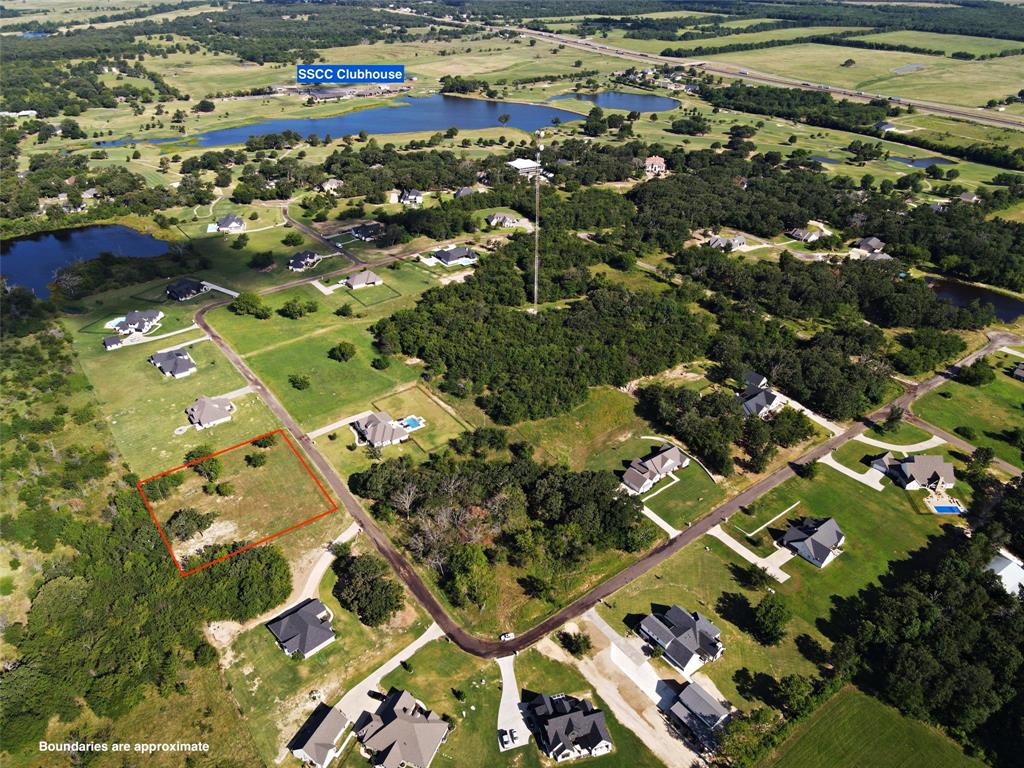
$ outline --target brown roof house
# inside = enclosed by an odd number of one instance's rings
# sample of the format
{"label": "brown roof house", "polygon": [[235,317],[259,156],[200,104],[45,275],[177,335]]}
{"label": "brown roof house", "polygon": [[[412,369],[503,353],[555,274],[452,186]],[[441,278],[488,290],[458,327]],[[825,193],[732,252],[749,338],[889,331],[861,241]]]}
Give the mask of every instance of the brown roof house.
{"label": "brown roof house", "polygon": [[901,487],[907,490],[918,490],[922,489],[941,490],[952,487],[955,483],[955,471],[952,464],[939,455],[915,455],[897,459],[891,452],[887,452],[872,462],[871,467],[888,475]]}
{"label": "brown roof house", "polygon": [[442,743],[446,740],[449,729],[447,722],[435,713],[427,709],[407,691],[392,689],[375,713],[364,712],[355,726],[356,735],[368,752],[372,753],[371,764],[388,768],[428,768]]}
{"label": "brown roof house", "polygon": [[235,409],[231,401],[225,398],[213,398],[205,396],[201,396],[186,408],[186,414],[190,422],[199,430],[211,427],[230,420]]}
{"label": "brown roof house", "polygon": [[645,493],[666,476],[677,469],[689,466],[690,460],[678,447],[668,444],[646,459],[634,459],[629,466],[623,476],[623,484],[630,493],[635,494]]}
{"label": "brown roof house", "polygon": [[349,289],[354,290],[383,284],[384,280],[378,275],[370,270],[365,270],[351,275],[346,278],[345,283]]}

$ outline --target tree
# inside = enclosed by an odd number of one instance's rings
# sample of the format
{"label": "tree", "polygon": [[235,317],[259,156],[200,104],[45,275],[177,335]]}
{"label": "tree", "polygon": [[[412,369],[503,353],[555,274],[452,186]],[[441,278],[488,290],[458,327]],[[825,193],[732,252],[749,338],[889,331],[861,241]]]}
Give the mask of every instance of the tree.
{"label": "tree", "polygon": [[791,611],[778,593],[774,592],[768,592],[754,609],[753,620],[755,634],[762,643],[769,645],[776,645],[785,637],[787,625],[791,617]]}
{"label": "tree", "polygon": [[338,578],[333,592],[343,607],[356,613],[366,626],[379,626],[387,622],[403,607],[404,598],[401,586],[390,577],[387,564],[380,556],[370,553],[355,556],[345,553],[338,556],[333,565]]}
{"label": "tree", "polygon": [[345,341],[341,341],[331,348],[328,352],[328,357],[339,362],[346,362],[356,355],[356,346],[350,342]]}
{"label": "tree", "polygon": [[301,234],[293,231],[288,233],[282,240],[283,244],[290,247],[299,246],[303,243],[303,238]]}
{"label": "tree", "polygon": [[249,241],[249,235],[245,233],[241,233],[232,243],[232,248],[236,250],[242,250],[248,245]]}
{"label": "tree", "polygon": [[511,117],[508,113],[502,113],[497,118],[499,123],[504,126],[508,123]]}
{"label": "tree", "polygon": [[592,642],[590,637],[586,633],[578,632],[560,631],[557,636],[559,644],[573,657],[578,659],[582,658],[590,652],[592,648]]}
{"label": "tree", "polygon": [[271,433],[252,441],[252,445],[261,448],[269,448],[275,446],[277,443],[277,434]]}
{"label": "tree", "polygon": [[235,491],[233,484],[228,482],[217,483],[215,490],[217,495],[224,497],[234,495]]}
{"label": "tree", "polygon": [[891,433],[896,431],[902,422],[905,414],[904,409],[898,405],[892,405],[885,420],[881,426],[881,431],[885,434]]}
{"label": "tree", "polygon": [[290,374],[288,380],[291,386],[297,390],[305,390],[309,388],[311,384],[311,380],[309,376],[305,374]]}
{"label": "tree", "polygon": [[979,480],[985,476],[985,474],[995,457],[994,450],[986,445],[975,449],[966,465],[965,469],[967,476],[973,480]]}
{"label": "tree", "polygon": [[201,445],[187,452],[184,458],[184,463],[191,466],[192,470],[208,481],[215,481],[221,474],[223,470],[223,465],[219,457],[209,455],[214,451],[209,445]]}
{"label": "tree", "polygon": [[782,709],[791,717],[799,717],[807,713],[813,704],[814,682],[810,677],[794,674],[783,677],[776,685],[775,695]]}
{"label": "tree", "polygon": [[216,514],[212,513],[204,514],[192,507],[180,509],[173,513],[164,526],[165,531],[178,541],[184,541],[207,529],[216,518]]}
{"label": "tree", "polygon": [[353,314],[353,308],[351,302],[344,302],[339,308],[335,310],[335,315],[342,317],[351,317]]}
{"label": "tree", "polygon": [[764,748],[781,724],[781,719],[775,711],[766,707],[759,707],[746,714],[740,713],[728,720],[720,735],[717,756],[727,765],[745,768],[752,766],[764,756]]}
{"label": "tree", "polygon": [[251,269],[259,270],[263,270],[273,266],[275,264],[275,260],[273,251],[265,251],[254,254],[249,260],[248,265]]}
{"label": "tree", "polygon": [[231,311],[237,314],[250,315],[259,319],[269,319],[271,316],[271,310],[263,301],[259,295],[253,292],[243,292],[236,296],[228,307]]}
{"label": "tree", "polygon": [[267,455],[264,453],[255,453],[251,454],[246,454],[245,459],[247,465],[253,468],[258,468],[264,466],[267,462]]}
{"label": "tree", "polygon": [[192,112],[198,112],[209,113],[215,111],[215,103],[208,99],[202,99],[192,107]]}
{"label": "tree", "polygon": [[962,383],[971,386],[979,386],[990,383],[995,380],[995,370],[985,357],[981,357],[969,366],[965,366],[960,368],[957,373],[957,380]]}

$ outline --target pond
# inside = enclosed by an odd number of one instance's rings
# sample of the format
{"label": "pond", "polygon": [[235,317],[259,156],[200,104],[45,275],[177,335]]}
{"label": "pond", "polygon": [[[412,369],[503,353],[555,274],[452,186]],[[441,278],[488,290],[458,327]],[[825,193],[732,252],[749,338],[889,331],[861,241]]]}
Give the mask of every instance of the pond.
{"label": "pond", "polygon": [[994,306],[996,317],[1002,322],[1012,322],[1017,318],[1024,315],[1024,300],[983,287],[946,280],[939,278],[926,278],[928,283],[939,297],[958,306],[964,306],[976,299]]}
{"label": "pond", "polygon": [[44,298],[49,295],[48,283],[52,282],[58,269],[73,262],[95,258],[106,251],[124,257],[147,258],[163,255],[169,249],[165,242],[120,225],[99,225],[90,227],[37,234],[0,243],[0,272],[11,284],[31,288],[36,295]]}
{"label": "pond", "polygon": [[917,168],[923,169],[933,165],[955,165],[955,162],[946,158],[935,156],[920,158],[915,158],[894,156],[890,156],[890,160]]}
{"label": "pond", "polygon": [[552,97],[547,101],[553,101],[569,99],[588,101],[603,109],[613,109],[627,111],[650,112],[660,112],[676,109],[680,104],[677,100],[667,97],[645,94],[640,94],[618,91],[604,91],[595,94],[569,93]]}
{"label": "pond", "polygon": [[821,155],[812,155],[810,159],[824,164],[841,164],[842,161],[840,160]]}
{"label": "pond", "polygon": [[463,129],[501,128],[500,116],[508,114],[507,127],[532,132],[551,125],[554,117],[563,122],[585,119],[577,113],[544,105],[494,101],[437,94],[425,98],[400,97],[394,106],[381,106],[331,117],[275,119],[231,128],[216,129],[186,137],[135,140],[130,137],[108,142],[98,142],[103,146],[118,146],[138,141],[160,144],[188,141],[206,147],[244,144],[250,136],[258,136],[292,130],[305,137],[312,133],[322,137],[329,133],[334,138],[356,134],[363,130],[370,134],[381,134],[432,131],[444,131],[451,127]]}

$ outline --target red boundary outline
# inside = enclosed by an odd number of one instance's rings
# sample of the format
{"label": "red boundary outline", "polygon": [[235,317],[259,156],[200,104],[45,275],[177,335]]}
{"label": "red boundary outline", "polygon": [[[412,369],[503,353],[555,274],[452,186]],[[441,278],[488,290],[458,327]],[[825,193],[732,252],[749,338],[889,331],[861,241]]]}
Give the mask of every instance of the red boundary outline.
{"label": "red boundary outline", "polygon": [[[136,486],[151,517],[181,577],[186,577],[215,564],[315,521],[338,510],[338,504],[329,494],[298,451],[283,429],[279,428],[245,441],[136,482]],[[288,446],[307,472],[330,505],[329,509],[315,516],[258,540],[209,562],[184,572],[162,527],[156,517],[150,502],[145,493],[143,487],[148,482],[189,467],[211,458],[253,443],[272,434],[280,434]]]}

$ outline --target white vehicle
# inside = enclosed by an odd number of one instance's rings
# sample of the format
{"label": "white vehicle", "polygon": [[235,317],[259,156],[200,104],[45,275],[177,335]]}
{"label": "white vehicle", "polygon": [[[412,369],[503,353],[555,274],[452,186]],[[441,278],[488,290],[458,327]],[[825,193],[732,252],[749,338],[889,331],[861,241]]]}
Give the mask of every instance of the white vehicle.
{"label": "white vehicle", "polygon": [[503,642],[509,641],[515,638],[515,634],[511,632],[506,632],[500,636],[500,640]]}

